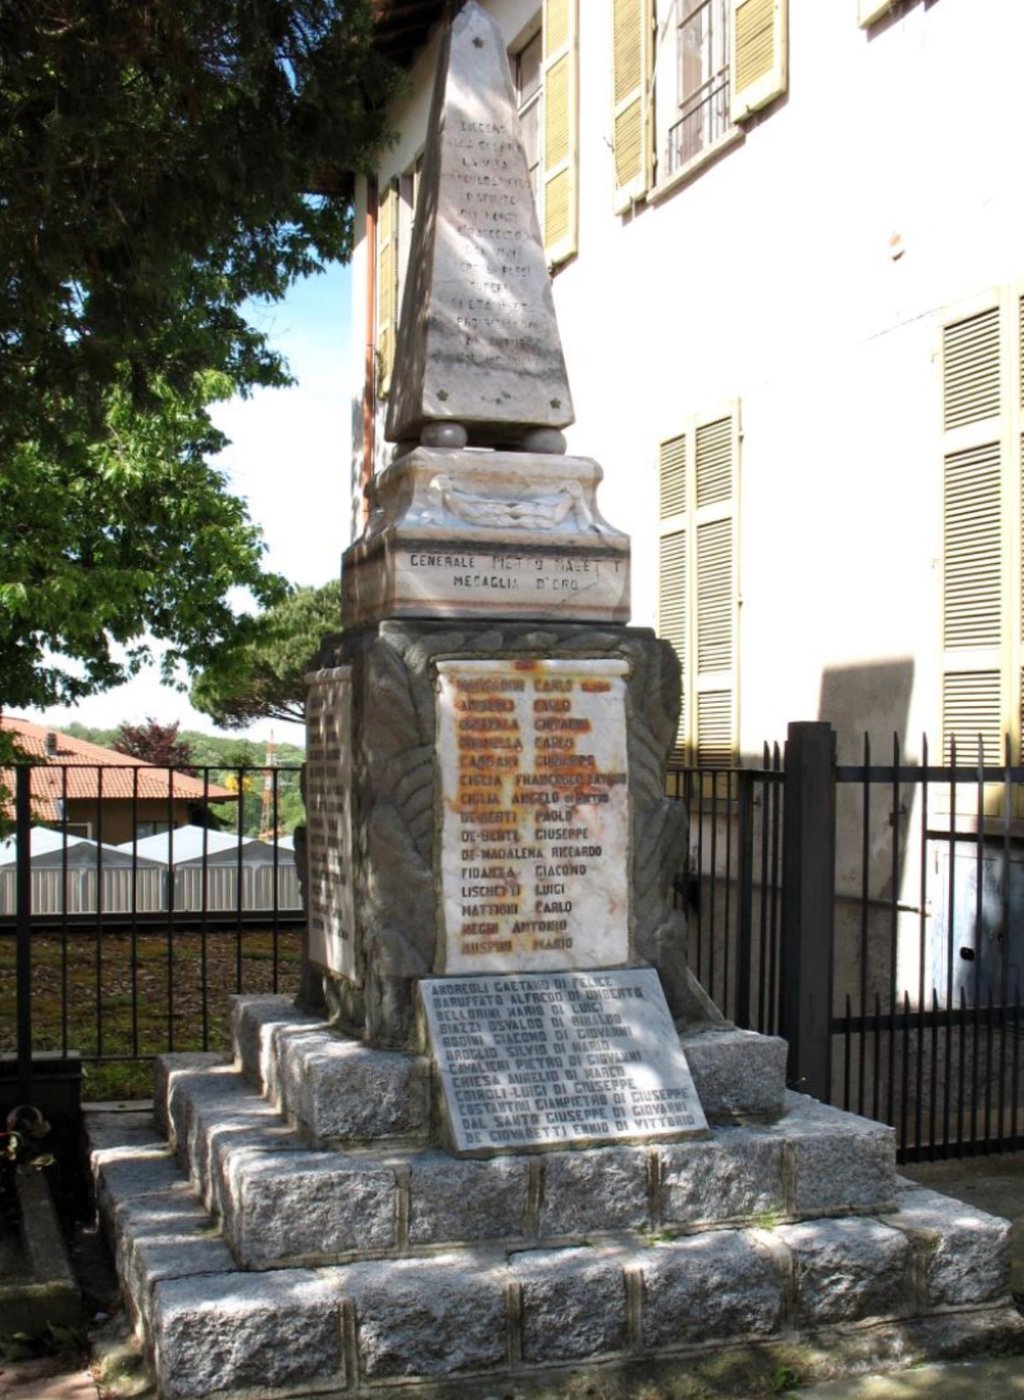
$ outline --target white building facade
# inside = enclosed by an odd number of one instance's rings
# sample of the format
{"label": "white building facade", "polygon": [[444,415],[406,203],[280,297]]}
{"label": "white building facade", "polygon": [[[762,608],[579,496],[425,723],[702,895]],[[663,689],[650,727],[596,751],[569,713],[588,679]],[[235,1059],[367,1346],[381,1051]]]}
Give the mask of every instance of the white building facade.
{"label": "white building facade", "polygon": [[[882,748],[896,729],[916,752],[920,734],[974,745],[979,730],[996,762],[1003,732],[1019,743],[1022,690],[1021,472],[1024,305],[1024,188],[1015,158],[1021,131],[1017,57],[1024,47],[1024,7],[995,0],[558,0],[482,0],[503,28],[516,81],[575,408],[568,451],[598,459],[606,474],[599,498],[606,519],[632,535],[633,621],[670,637],[682,659],[686,700],[680,749],[706,763],[751,761],[795,719],[829,719],[839,730],[841,756],[858,754],[863,730]],[[352,338],[366,381],[354,386],[353,529],[359,533],[362,480],[389,459],[380,432],[438,44],[437,27],[412,62],[408,95],[390,114],[399,138],[372,181],[357,179]]]}

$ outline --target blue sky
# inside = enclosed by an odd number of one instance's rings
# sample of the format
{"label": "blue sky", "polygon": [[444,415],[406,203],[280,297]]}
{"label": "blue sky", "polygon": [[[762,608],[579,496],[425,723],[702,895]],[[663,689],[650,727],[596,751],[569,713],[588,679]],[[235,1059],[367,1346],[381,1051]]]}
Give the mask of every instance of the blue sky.
{"label": "blue sky", "polygon": [[[254,322],[286,356],[297,383],[291,389],[257,391],[246,401],[236,399],[217,407],[213,417],[232,442],[215,461],[229,474],[234,492],[248,500],[251,518],[262,528],[268,546],[267,565],[298,584],[320,584],[338,575],[341,552],[348,542],[345,492],[350,446],[350,270],[333,265],[323,275],[300,282],[283,303],[249,310]],[[187,695],[161,685],[156,668],[149,668],[128,685],[86,699],[73,708],[24,711],[25,718],[59,728],[76,719],[91,726],[114,727],[123,721],[138,723],[151,716],[164,724],[179,720],[182,727],[216,732],[211,720],[189,707]],[[248,736],[264,740],[273,728],[277,739],[301,743],[303,736],[299,725],[255,725]]]}

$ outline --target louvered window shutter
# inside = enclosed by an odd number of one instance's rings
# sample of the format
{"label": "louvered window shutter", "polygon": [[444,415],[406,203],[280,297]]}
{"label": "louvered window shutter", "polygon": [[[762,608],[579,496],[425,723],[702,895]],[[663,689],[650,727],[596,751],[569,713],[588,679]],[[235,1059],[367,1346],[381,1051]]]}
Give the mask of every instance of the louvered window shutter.
{"label": "louvered window shutter", "polygon": [[382,396],[388,392],[393,368],[397,327],[397,228],[398,194],[396,186],[389,185],[379,202],[377,233],[377,282],[378,305],[377,348],[379,359],[378,391]]}
{"label": "louvered window shutter", "polygon": [[577,252],[578,169],[578,53],[577,44],[578,0],[544,0],[543,19],[543,166],[542,177],[543,243],[549,266],[562,262]]}
{"label": "louvered window shutter", "polygon": [[690,696],[688,660],[690,656],[689,624],[688,475],[687,450],[688,439],[685,433],[664,442],[659,447],[660,515],[662,530],[659,545],[658,633],[672,644],[679,660],[683,680],[681,708],[674,755],[678,762],[690,761],[688,715]]}
{"label": "louvered window shutter", "polygon": [[697,651],[693,681],[696,704],[696,753],[700,766],[724,767],[734,763],[737,749],[736,674],[737,603],[735,529],[735,482],[738,447],[736,415],[731,415],[697,423],[695,438],[696,629]]}
{"label": "louvered window shutter", "polygon": [[763,107],[786,91],[788,66],[788,27],[787,0],[732,0],[730,72],[730,119],[737,122]]}
{"label": "louvered window shutter", "polygon": [[1004,584],[1007,541],[1001,419],[1003,363],[999,305],[993,305],[948,323],[942,333],[942,409],[944,430],[942,624],[943,668],[942,721],[944,754],[948,763],[953,737],[956,741],[958,762],[972,764],[977,758],[978,735],[982,735],[986,763],[998,764],[1002,758],[1002,734],[1006,717],[1005,690],[1007,629]]}
{"label": "louvered window shutter", "polygon": [[737,519],[739,438],[738,410],[709,418],[690,420],[686,432],[662,443],[659,452],[661,521],[658,632],[675,646],[682,668],[684,700],[676,755],[705,767],[729,767],[735,762],[738,749],[738,578]]}
{"label": "louvered window shutter", "polygon": [[651,26],[652,22],[651,0],[613,0],[613,83],[612,142],[614,162],[614,209],[619,212],[645,193],[650,184],[652,163],[649,100],[652,54]]}
{"label": "louvered window shutter", "polygon": [[872,24],[893,8],[895,0],[858,0],[858,23],[860,27],[867,27]]}

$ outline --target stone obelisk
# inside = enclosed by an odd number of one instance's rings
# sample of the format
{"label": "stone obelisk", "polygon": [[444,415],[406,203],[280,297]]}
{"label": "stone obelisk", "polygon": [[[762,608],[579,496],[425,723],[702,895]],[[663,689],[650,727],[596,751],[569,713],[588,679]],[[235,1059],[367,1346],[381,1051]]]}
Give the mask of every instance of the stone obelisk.
{"label": "stone obelisk", "polygon": [[655,968],[676,1018],[716,1015],[685,972],[685,916],[672,908],[672,878],[685,850],[684,812],[664,797],[664,772],[679,712],[679,668],[672,649],[646,629],[629,629],[629,543],[601,517],[595,496],[602,472],[593,460],[566,455],[562,429],[573,421],[569,389],[502,37],[495,23],[473,2],[453,18],[440,59],[388,405],[386,436],[396,444],[393,462],[371,482],[369,526],[343,558],[343,641],[325,650],[312,681],[308,783],[312,956],[325,970],[328,1000],[340,1025],[378,1046],[411,1047],[417,1043],[416,988],[420,979],[454,975]]}

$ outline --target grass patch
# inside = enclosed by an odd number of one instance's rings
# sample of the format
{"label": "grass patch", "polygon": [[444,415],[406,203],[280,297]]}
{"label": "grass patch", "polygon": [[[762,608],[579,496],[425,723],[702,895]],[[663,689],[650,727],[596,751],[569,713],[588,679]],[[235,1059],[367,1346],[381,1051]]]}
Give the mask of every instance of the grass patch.
{"label": "grass patch", "polygon": [[[193,932],[73,930],[32,936],[32,1042],[35,1050],[80,1051],[85,1063],[84,1095],[88,1099],[149,1098],[152,1092],[152,1058],[169,1050],[227,1050],[230,1044],[228,999],[234,992],[296,994],[301,970],[302,929]],[[13,937],[0,939],[0,1053],[16,1049],[16,951]]]}

